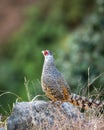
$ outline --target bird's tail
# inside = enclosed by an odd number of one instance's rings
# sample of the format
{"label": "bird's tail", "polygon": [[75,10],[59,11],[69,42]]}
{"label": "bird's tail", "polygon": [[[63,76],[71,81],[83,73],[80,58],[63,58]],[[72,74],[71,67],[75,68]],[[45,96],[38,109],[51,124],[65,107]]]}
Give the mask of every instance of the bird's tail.
{"label": "bird's tail", "polygon": [[71,93],[71,95],[69,99],[69,102],[73,104],[74,105],[86,110],[93,108],[103,107],[104,106],[104,102],[98,101],[99,100],[94,100],[90,98],[89,99],[85,97],[77,95],[73,93]]}

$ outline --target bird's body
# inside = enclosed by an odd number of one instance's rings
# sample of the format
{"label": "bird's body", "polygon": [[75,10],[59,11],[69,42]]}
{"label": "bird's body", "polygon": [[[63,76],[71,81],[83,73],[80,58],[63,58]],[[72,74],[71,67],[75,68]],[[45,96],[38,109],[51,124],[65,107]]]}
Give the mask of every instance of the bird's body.
{"label": "bird's body", "polygon": [[[69,97],[69,96],[71,93],[70,94],[70,89],[67,83],[64,79],[60,72],[55,68],[57,67],[54,67],[54,64],[49,65],[45,65],[48,63],[44,63],[44,68],[43,70],[41,79],[42,85],[43,90],[46,94],[51,100],[55,101],[59,100],[60,101],[67,101]],[[66,94],[63,94],[64,93]]]}
{"label": "bird's body", "polygon": [[82,108],[87,109],[93,107],[99,106],[102,103],[98,101],[96,102],[91,99],[88,99],[72,93],[71,92],[70,88],[66,81],[62,75],[58,70],[54,64],[54,60],[53,56],[50,51],[46,50],[42,52],[45,58],[42,72],[41,80],[42,88],[48,98],[49,98],[53,101],[69,102],[73,104]]}

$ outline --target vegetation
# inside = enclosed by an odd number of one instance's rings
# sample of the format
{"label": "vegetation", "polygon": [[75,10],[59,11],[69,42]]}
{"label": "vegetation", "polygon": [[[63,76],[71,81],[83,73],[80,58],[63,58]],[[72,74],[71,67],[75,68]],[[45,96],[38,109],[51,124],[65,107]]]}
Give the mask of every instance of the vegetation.
{"label": "vegetation", "polygon": [[[79,28],[72,33],[73,34],[68,34],[62,42],[62,44],[61,52],[59,48],[59,53],[58,57],[62,57],[61,59],[57,60],[57,65],[58,63],[59,67],[62,62],[63,64],[60,69],[62,70],[66,77],[67,81],[69,81],[69,84],[71,84],[73,91],[79,90],[77,91],[79,92],[77,93],[82,92],[84,96],[86,93],[85,88],[88,87],[87,89],[89,89],[88,91],[92,91],[92,95],[96,97],[96,94],[99,94],[104,100],[104,86],[104,61],[104,5],[103,1],[98,1],[97,5],[94,12],[90,15],[84,19],[84,24]],[[62,49],[63,50],[65,51],[62,52]],[[95,89],[96,91],[96,92],[94,91]],[[63,43],[64,41],[64,45]],[[83,90],[84,88],[84,92]]]}
{"label": "vegetation", "polygon": [[[104,39],[104,16],[103,7],[104,5],[103,0],[98,1],[98,5],[94,13],[90,16],[89,12],[93,11],[94,2],[89,0],[78,0],[76,3],[76,0],[71,1],[67,0],[50,1],[46,0],[42,3],[38,3],[30,7],[24,11],[25,17],[26,15],[26,20],[21,29],[12,36],[7,43],[0,45],[0,75],[1,73],[0,82],[0,94],[1,92],[0,101],[0,112],[7,114],[11,111],[13,102],[15,102],[17,98],[21,97],[20,101],[21,100],[27,100],[28,98],[24,84],[24,78],[26,77],[27,80],[31,80],[28,83],[30,95],[31,100],[36,94],[43,94],[40,83],[40,79],[42,66],[43,62],[43,58],[40,51],[46,49],[50,49],[57,54],[55,56],[56,58],[56,64],[64,74],[67,80],[73,86],[72,91],[80,91],[85,83],[85,85],[88,79],[87,70],[90,66],[90,72],[91,74],[89,78],[91,80],[103,72],[104,68],[103,64],[104,62],[104,43],[103,45]],[[94,85],[97,87],[101,86],[101,90],[103,87],[104,79],[103,76],[96,80]],[[72,31],[77,27],[78,27],[81,22],[84,17],[84,25],[77,29],[78,30]],[[88,14],[87,18],[84,16]],[[11,92],[12,94],[8,93]]]}

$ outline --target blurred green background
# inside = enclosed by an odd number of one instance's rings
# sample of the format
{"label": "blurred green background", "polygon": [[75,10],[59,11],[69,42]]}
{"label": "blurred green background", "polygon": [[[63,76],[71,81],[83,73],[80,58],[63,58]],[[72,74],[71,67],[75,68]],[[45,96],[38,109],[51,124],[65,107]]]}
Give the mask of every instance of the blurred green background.
{"label": "blurred green background", "polygon": [[[43,62],[43,57],[41,53],[42,50],[47,49],[51,50],[53,53],[55,58],[55,62],[60,71],[61,71],[70,85],[73,92],[79,94],[88,96],[88,91],[93,96],[100,96],[100,100],[104,98],[104,75],[102,74],[104,71],[104,0],[75,0],[71,1],[67,0],[48,1],[50,0],[28,1],[19,0],[14,1],[12,0],[8,0],[8,2],[2,0],[0,4],[3,7],[0,11],[0,24],[1,28],[0,37],[0,113],[7,114],[11,111],[13,102],[15,102],[18,97],[16,95],[20,96],[22,101],[28,101],[28,95],[26,89],[26,85],[24,85],[24,78],[26,77],[27,81],[28,91],[30,94],[30,100],[37,95],[43,94],[41,87],[40,81]],[[99,75],[100,75],[94,83],[93,80]],[[87,88],[89,85],[89,91]],[[93,83],[90,85],[91,81]],[[8,20],[5,19],[8,17]],[[11,92],[12,94],[8,93]]]}

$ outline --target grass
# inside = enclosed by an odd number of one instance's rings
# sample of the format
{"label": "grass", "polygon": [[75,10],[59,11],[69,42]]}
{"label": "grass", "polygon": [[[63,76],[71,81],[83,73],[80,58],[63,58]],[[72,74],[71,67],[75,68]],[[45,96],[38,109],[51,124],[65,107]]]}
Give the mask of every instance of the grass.
{"label": "grass", "polygon": [[[32,125],[33,130],[35,129],[36,130],[58,130],[56,129],[61,130],[104,130],[104,112],[102,115],[99,110],[97,111],[99,115],[96,115],[96,111],[94,110],[88,111],[84,113],[85,118],[81,117],[83,118],[78,117],[77,119],[72,119],[74,118],[68,117],[65,113],[61,113],[63,112],[63,108],[61,106],[59,109],[59,106],[55,106],[53,110],[53,104],[48,104],[50,105],[46,106],[46,109],[40,111],[38,114],[40,113],[40,115],[38,115],[39,120],[37,121],[39,121],[38,125],[36,120],[34,120],[34,115],[32,116],[33,113],[32,112],[34,111],[30,112],[33,120],[32,123],[33,121],[33,127]],[[48,109],[50,112],[49,116],[46,116],[45,113]],[[53,122],[50,121],[50,120],[52,116]],[[73,109],[73,113],[75,111],[76,113],[75,109]],[[78,114],[79,116],[79,111]]]}
{"label": "grass", "polygon": [[[32,121],[33,125],[33,129],[31,130],[34,130],[35,127],[35,130],[46,130],[44,129],[49,130],[47,129],[54,130],[58,130],[56,129],[61,130],[103,130],[104,128],[104,115],[100,113],[99,112],[99,116],[96,116],[95,111],[92,111],[92,113],[85,113],[86,115],[85,117],[87,118],[83,120],[84,119],[78,118],[78,120],[74,120],[69,118],[66,118],[68,117],[64,114],[61,113],[63,112],[57,109],[58,110],[54,112],[52,116],[55,117],[54,120],[54,121],[53,125],[50,124],[48,118],[46,119],[45,117],[43,121],[40,119],[40,121],[38,122],[40,122],[38,126],[36,121],[34,121],[34,117],[33,115]],[[0,127],[4,127],[5,123],[6,122],[0,122]],[[34,113],[30,112],[31,115]],[[49,107],[46,109],[50,109]]]}
{"label": "grass", "polygon": [[[103,107],[102,110],[98,108],[96,110],[92,110],[86,111],[83,113],[85,118],[83,119],[79,118],[76,120],[71,119],[66,116],[66,115],[61,113],[61,111],[57,109],[57,112],[56,110],[54,114],[53,112],[54,121],[53,125],[50,125],[48,118],[47,120],[40,121],[40,125],[37,126],[35,120],[34,122],[34,117],[32,118],[33,126],[34,126],[36,130],[44,130],[46,127],[46,129],[55,130],[84,130],[82,129],[86,130],[90,129],[91,130],[103,130],[104,128],[104,111]],[[5,115],[0,115],[0,128],[5,126],[6,121],[9,115],[11,114],[12,110],[10,110],[10,113],[6,112],[7,113],[6,117]],[[29,89],[29,82],[25,77],[24,82],[24,84],[25,86],[28,99],[28,101],[31,101],[32,100],[30,94],[31,96]],[[87,86],[89,91],[89,89],[90,85],[94,83],[93,82],[95,82],[95,80],[96,80],[104,74],[104,72],[96,77],[96,78],[92,80],[92,82],[90,82],[90,75],[89,70],[91,69],[88,69],[88,84]],[[21,101],[23,100],[20,97],[14,93],[10,92],[3,92],[0,96],[1,97],[6,94],[11,94],[17,97],[17,98],[16,102]],[[41,96],[41,97],[44,95],[37,95],[33,100],[33,101],[37,100],[37,98]],[[49,110],[50,110],[50,108],[46,108]],[[96,94],[100,95],[99,93]],[[99,97],[97,96],[96,96],[97,98]],[[89,94],[88,95],[89,97]],[[31,114],[32,116],[32,113]]]}

